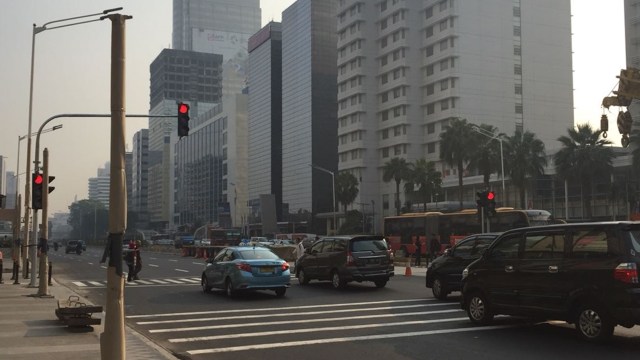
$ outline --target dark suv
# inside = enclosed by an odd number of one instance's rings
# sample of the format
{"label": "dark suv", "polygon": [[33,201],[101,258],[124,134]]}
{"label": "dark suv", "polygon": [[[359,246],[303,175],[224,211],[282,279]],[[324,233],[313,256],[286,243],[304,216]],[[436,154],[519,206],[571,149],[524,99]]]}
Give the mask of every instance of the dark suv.
{"label": "dark suv", "polygon": [[344,288],[349,281],[371,281],[375,283],[376,287],[381,288],[385,286],[390,277],[394,276],[394,264],[386,241],[383,236],[365,235],[343,236],[325,237],[313,243],[296,263],[295,272],[300,284],[305,286],[311,279],[330,280],[335,289]]}
{"label": "dark suv", "polygon": [[452,248],[445,250],[444,254],[431,261],[427,267],[426,280],[426,287],[431,288],[434,297],[441,300],[445,300],[450,292],[461,290],[462,270],[471,263],[480,257],[486,248],[498,237],[499,233],[473,234],[463,239],[462,239]]}
{"label": "dark suv", "polygon": [[82,244],[81,245],[82,251],[86,251],[86,245],[83,240],[71,240],[67,242],[65,249],[65,253],[67,254],[76,252],[77,250],[78,243]]}
{"label": "dark suv", "polygon": [[640,285],[638,281],[638,265],[640,261],[640,222],[599,222],[594,223],[566,224],[516,229],[504,233],[485,251],[481,258],[469,265],[463,272],[463,289],[461,304],[472,322],[478,324],[490,323],[494,315],[503,314],[529,317],[546,320],[561,320],[574,323],[580,335],[590,341],[603,341],[611,336],[616,325],[630,327],[640,324]]}

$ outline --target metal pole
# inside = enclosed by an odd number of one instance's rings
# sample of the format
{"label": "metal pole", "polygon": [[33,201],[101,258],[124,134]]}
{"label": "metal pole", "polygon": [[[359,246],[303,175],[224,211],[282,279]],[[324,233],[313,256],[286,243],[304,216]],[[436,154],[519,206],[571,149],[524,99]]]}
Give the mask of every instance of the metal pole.
{"label": "metal pole", "polygon": [[124,360],[126,356],[126,344],[124,326],[124,282],[122,264],[122,245],[126,224],[126,214],[127,210],[126,197],[125,146],[125,21],[132,17],[119,14],[114,14],[104,17],[110,19],[112,23],[111,60],[111,150],[110,155],[111,163],[110,188],[109,199],[110,203],[109,220],[109,239],[106,251],[109,257],[107,272],[107,286],[104,331],[100,337],[101,351],[101,360]]}
{"label": "metal pole", "polygon": [[335,185],[335,181],[334,172],[329,171],[332,177],[332,184],[333,204],[333,215],[334,231],[333,235],[336,235],[338,229],[336,219],[336,202]]}
{"label": "metal pole", "polygon": [[[34,72],[35,39],[37,32],[37,27],[33,23],[30,73],[29,105],[28,114],[27,152],[26,167],[25,173],[27,178],[31,171],[31,152],[32,114],[33,94]],[[28,246],[22,253],[22,258],[23,264],[27,259],[27,249],[30,244],[29,231],[29,219],[31,195],[29,181],[25,180],[25,199],[24,206],[25,210],[24,231],[23,240],[24,238],[24,246]],[[24,268],[24,278],[28,278],[28,273],[26,265]]]}
{"label": "metal pole", "polygon": [[40,270],[40,274],[38,296],[48,296],[48,254],[47,256],[48,246],[47,242],[48,238],[48,223],[47,219],[48,211],[48,206],[49,166],[49,160],[48,162],[49,154],[48,150],[45,147],[43,157],[43,189],[42,212],[42,229],[39,240],[40,254],[40,262],[39,266]]}

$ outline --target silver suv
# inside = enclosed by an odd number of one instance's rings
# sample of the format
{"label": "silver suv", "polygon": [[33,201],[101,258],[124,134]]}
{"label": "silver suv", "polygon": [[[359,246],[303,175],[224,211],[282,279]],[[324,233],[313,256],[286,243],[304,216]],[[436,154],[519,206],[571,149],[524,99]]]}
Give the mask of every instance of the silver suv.
{"label": "silver suv", "polygon": [[305,286],[311,279],[330,280],[333,287],[337,289],[344,288],[348,282],[355,281],[359,282],[366,281],[371,281],[375,283],[376,287],[381,288],[385,286],[390,277],[394,276],[394,264],[385,237],[372,235],[356,235],[354,236],[336,236],[323,238],[313,243],[296,263],[295,272],[300,284]]}

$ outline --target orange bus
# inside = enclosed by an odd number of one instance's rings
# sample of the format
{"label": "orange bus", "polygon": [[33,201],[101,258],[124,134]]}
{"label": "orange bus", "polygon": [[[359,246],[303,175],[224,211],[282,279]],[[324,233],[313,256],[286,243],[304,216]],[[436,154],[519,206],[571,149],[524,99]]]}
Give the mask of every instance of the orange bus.
{"label": "orange bus", "polygon": [[[469,235],[481,233],[482,227],[476,209],[469,209],[457,212],[449,213],[434,212],[408,213],[397,216],[384,217],[384,234],[392,249],[398,250],[411,243],[417,235],[421,243],[428,243],[434,233],[441,243],[441,250],[447,247],[452,246],[459,240]],[[510,208],[498,208],[495,215],[490,217],[487,232],[503,232],[507,230],[516,228],[557,223],[549,212],[545,210],[521,210]]]}

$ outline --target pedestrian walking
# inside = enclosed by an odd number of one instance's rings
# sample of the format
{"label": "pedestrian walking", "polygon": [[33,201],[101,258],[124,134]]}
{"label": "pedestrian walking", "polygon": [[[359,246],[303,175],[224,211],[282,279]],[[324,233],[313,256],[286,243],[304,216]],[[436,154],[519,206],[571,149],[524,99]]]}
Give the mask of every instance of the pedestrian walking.
{"label": "pedestrian walking", "polygon": [[135,274],[136,261],[135,250],[135,242],[131,239],[128,245],[128,249],[125,250],[126,252],[124,256],[125,261],[128,267],[128,271],[127,282],[128,282],[132,281]]}
{"label": "pedestrian walking", "polygon": [[429,245],[430,260],[431,260],[435,259],[440,251],[441,246],[436,234],[432,233]]}
{"label": "pedestrian walking", "polygon": [[139,280],[139,279],[138,275],[141,270],[142,266],[141,253],[141,241],[137,239],[135,246],[134,254],[135,258],[134,276],[134,280]]}
{"label": "pedestrian walking", "polygon": [[415,255],[415,266],[420,266],[421,262],[421,249],[419,235],[416,234],[414,238],[413,243],[416,247]]}

